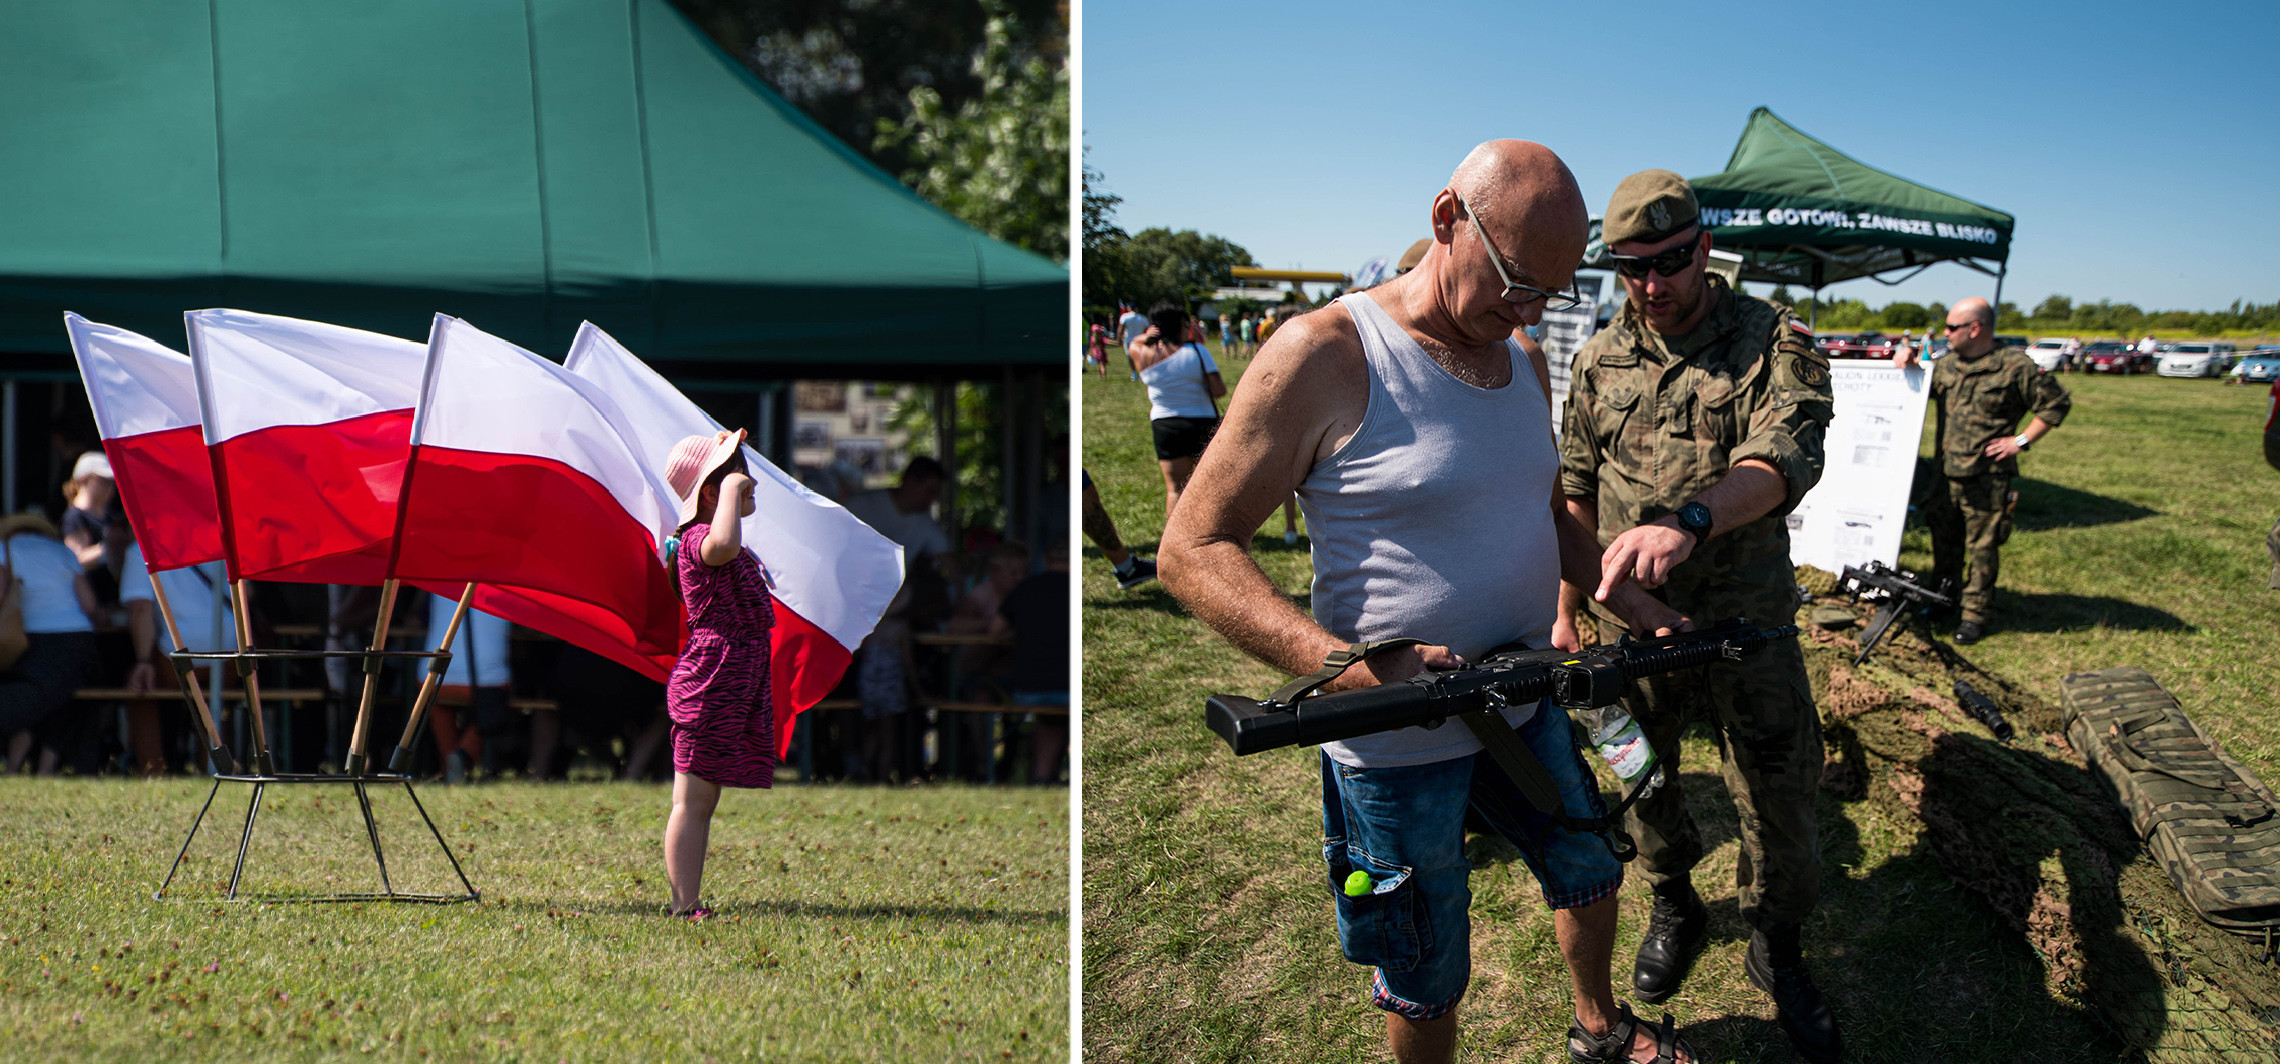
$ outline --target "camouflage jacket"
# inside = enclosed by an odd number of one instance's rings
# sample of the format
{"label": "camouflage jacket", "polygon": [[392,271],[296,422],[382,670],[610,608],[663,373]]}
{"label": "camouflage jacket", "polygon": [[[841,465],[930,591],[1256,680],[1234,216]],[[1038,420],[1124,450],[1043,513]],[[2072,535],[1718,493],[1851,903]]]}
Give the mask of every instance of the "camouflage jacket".
{"label": "camouflage jacket", "polygon": [[1986,446],[1999,437],[2015,434],[2022,419],[2030,412],[2055,429],[2071,409],[2071,397],[2055,376],[2042,373],[2023,349],[2012,347],[1993,351],[1977,359],[1967,360],[1952,354],[1935,362],[1928,393],[1936,408],[1938,449],[1943,471],[1949,478],[1965,478],[1990,473],[2016,476],[2017,459],[1994,460],[1983,453]]}
{"label": "camouflage jacket", "polygon": [[1796,600],[1785,517],[1817,482],[1824,467],[1824,432],[1833,409],[1827,360],[1813,348],[1810,335],[1785,307],[1734,292],[1713,275],[1709,297],[1716,302],[1703,323],[1686,336],[1666,338],[1651,331],[1628,304],[1610,328],[1589,339],[1575,359],[1563,422],[1561,488],[1567,496],[1596,500],[1602,547],[1626,529],[1666,516],[1722,478],[1735,463],[1752,458],[1767,462],[1785,477],[1789,494],[1772,512],[1698,546],[1664,586],[1665,601],[1703,621],[1743,614],[1763,623],[1785,623]]}

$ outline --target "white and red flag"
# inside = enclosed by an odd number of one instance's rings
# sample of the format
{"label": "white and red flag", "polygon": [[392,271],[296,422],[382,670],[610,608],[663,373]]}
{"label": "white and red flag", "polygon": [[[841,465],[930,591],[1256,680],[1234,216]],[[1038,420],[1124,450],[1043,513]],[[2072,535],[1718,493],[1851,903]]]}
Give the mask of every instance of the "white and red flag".
{"label": "white and red flag", "polygon": [[152,572],[205,563],[224,556],[211,465],[202,433],[196,383],[190,358],[139,334],[92,322],[67,311],[65,323],[120,495]]}
{"label": "white and red flag", "polygon": [[[742,452],[755,484],[756,512],[741,523],[742,538],[770,574],[776,615],[771,650],[779,758],[788,751],[794,717],[825,697],[843,676],[855,649],[876,625],[898,591],[904,573],[902,549],[835,503],[808,490],[748,446]],[[653,469],[661,470],[674,444],[688,435],[710,435],[724,428],[657,373],[591,323],[583,323],[566,360],[567,370],[599,386],[614,402],[621,417],[620,432]]]}
{"label": "white and red flag", "polygon": [[425,348],[418,343],[340,326],[229,309],[208,309],[185,314],[230,577],[378,586],[386,577]]}
{"label": "white and red flag", "polygon": [[465,580],[480,584],[473,603],[486,612],[563,638],[663,681],[679,655],[682,610],[661,560],[663,540],[673,533],[678,508],[660,473],[619,432],[613,401],[597,384],[461,320],[438,314],[428,343],[423,391],[413,426],[393,576],[454,597]]}

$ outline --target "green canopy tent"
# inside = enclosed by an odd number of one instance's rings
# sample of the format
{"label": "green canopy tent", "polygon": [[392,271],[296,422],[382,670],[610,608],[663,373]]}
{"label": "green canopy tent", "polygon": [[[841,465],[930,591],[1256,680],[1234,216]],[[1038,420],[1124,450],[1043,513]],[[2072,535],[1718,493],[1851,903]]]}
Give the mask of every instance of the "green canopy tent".
{"label": "green canopy tent", "polygon": [[[1765,107],[1755,108],[1723,172],[1690,179],[1716,247],[1742,255],[1741,279],[1819,288],[1863,276],[1894,285],[1939,262],[1954,262],[1996,278],[1997,306],[2014,226],[2013,215],[1912,182],[1865,164],[1794,128]],[[1586,265],[1607,265],[1595,226]]]}
{"label": "green canopy tent", "polygon": [[[182,311],[226,305],[422,338],[438,310],[559,359],[581,320],[593,320],[733,423],[749,423],[756,391],[761,435],[789,447],[790,393],[769,383],[800,377],[927,380],[947,416],[950,380],[998,381],[1009,427],[1006,486],[1039,507],[1043,405],[1069,361],[1068,269],[990,238],[919,198],[775,95],[663,0],[397,0],[344,4],[278,0],[80,0],[15,7],[0,44],[0,370],[6,504],[48,498],[70,460],[47,442],[91,443],[61,316],[66,309],[182,347]],[[946,453],[951,418],[942,416],[936,446]]]}
{"label": "green canopy tent", "polygon": [[180,344],[182,310],[222,304],[420,337],[437,310],[559,358],[581,319],[591,319],[676,378],[996,375],[1004,364],[1065,365],[1068,270],[983,235],[929,204],[834,139],[752,77],[663,0],[390,0],[369,4],[310,4],[294,0],[78,0],[20,8],[0,41],[8,104],[0,119],[0,374],[70,374],[64,309]]}

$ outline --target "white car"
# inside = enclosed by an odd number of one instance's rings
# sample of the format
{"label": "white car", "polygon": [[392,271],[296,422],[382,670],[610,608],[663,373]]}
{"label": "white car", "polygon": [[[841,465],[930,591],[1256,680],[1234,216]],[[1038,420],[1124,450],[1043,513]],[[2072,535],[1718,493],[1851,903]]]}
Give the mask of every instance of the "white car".
{"label": "white car", "polygon": [[2025,350],[2040,370],[2047,373],[2053,371],[2058,365],[2067,341],[2059,338],[2042,338]]}
{"label": "white car", "polygon": [[2172,377],[2221,377],[2230,369],[2234,359],[2235,346],[2228,343],[2185,342],[2165,345],[2156,370],[2160,375]]}

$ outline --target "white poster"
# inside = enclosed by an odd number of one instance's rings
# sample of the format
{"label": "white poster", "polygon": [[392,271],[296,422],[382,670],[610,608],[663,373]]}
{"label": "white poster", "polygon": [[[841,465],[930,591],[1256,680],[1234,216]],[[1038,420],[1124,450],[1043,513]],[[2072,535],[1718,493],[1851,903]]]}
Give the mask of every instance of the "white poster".
{"label": "white poster", "polygon": [[1548,310],[1543,313],[1537,341],[1546,356],[1550,377],[1554,436],[1558,437],[1562,425],[1572,363],[1582,346],[1596,331],[1596,305],[1590,301],[1573,309],[1561,311]]}
{"label": "white poster", "polygon": [[1894,565],[1897,561],[1926,409],[1929,370],[1916,365],[1903,370],[1882,359],[1870,361],[1837,360],[1830,364],[1835,413],[1825,435],[1826,468],[1819,482],[1788,517],[1792,561],[1840,574],[1845,565],[1863,565],[1872,560]]}

